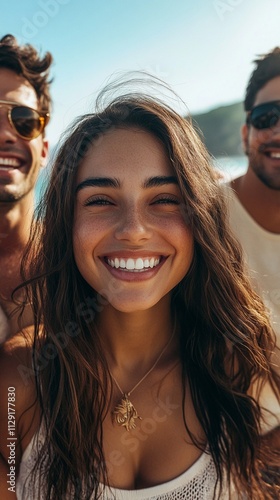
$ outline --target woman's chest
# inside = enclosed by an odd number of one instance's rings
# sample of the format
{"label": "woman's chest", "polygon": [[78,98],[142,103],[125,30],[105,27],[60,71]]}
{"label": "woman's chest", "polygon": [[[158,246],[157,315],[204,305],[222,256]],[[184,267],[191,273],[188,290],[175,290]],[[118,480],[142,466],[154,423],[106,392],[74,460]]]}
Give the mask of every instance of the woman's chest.
{"label": "woman's chest", "polygon": [[166,482],[183,473],[198,459],[202,452],[192,442],[185,423],[193,434],[203,441],[203,434],[196,417],[190,396],[186,393],[185,410],[185,422],[182,405],[182,393],[178,386],[167,386],[156,392],[152,390],[142,391],[130,396],[129,399],[135,410],[133,424],[134,428],[129,427],[123,419],[116,420],[116,406],[119,408],[120,402],[114,407],[114,399],[111,410],[107,416],[103,426],[104,438],[104,450],[109,484],[117,488],[126,489],[145,488]]}

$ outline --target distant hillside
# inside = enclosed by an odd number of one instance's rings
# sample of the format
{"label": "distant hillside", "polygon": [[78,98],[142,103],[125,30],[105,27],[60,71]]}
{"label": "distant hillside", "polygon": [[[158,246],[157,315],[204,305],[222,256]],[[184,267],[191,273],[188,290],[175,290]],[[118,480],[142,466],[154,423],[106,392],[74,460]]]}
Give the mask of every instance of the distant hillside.
{"label": "distant hillside", "polygon": [[204,142],[210,153],[216,157],[225,156],[234,156],[242,154],[242,150],[240,134],[241,125],[244,123],[245,115],[243,108],[243,104],[241,102],[233,104],[219,107],[206,113],[200,114],[192,115],[194,125],[198,124],[199,131],[202,134]]}

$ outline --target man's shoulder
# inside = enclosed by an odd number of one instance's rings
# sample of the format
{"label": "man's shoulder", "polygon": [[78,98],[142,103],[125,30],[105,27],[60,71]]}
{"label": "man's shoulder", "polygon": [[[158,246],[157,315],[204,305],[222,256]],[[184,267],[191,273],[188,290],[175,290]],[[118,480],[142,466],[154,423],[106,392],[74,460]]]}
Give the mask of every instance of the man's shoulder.
{"label": "man's shoulder", "polygon": [[243,218],[245,209],[239,197],[239,186],[241,181],[244,176],[243,176],[230,180],[221,184],[222,194],[227,205],[227,208],[229,212],[230,218],[234,214],[239,217]]}
{"label": "man's shoulder", "polygon": [[221,181],[221,186],[224,191],[228,192],[232,192],[237,194],[238,192],[239,187],[242,182],[243,177],[244,179],[245,174],[244,174],[241,176],[225,180],[222,183]]}
{"label": "man's shoulder", "polygon": [[10,333],[10,328],[9,324],[8,319],[0,303],[0,345],[7,339]]}
{"label": "man's shoulder", "polygon": [[17,354],[21,354],[21,355],[25,354],[30,353],[32,348],[33,342],[33,338],[34,326],[29,326],[31,327],[26,328],[9,338],[7,340],[0,348],[0,354],[4,356],[12,356]]}
{"label": "man's shoulder", "polygon": [[33,327],[29,328],[7,340],[0,348],[0,398],[5,396],[4,392],[10,387],[14,387],[18,395],[18,404],[25,397],[27,396],[27,393],[34,390],[34,376],[32,381],[27,384],[26,380],[25,372],[33,372],[32,367],[32,355],[33,333]]}
{"label": "man's shoulder", "polygon": [[31,327],[14,336],[3,344],[0,348],[0,396],[1,400],[0,411],[0,451],[5,463],[8,461],[9,448],[7,448],[7,443],[14,438],[15,444],[16,460],[19,465],[22,453],[26,447],[34,433],[38,427],[39,415],[39,410],[37,402],[37,395],[35,379],[32,361],[33,327]]}

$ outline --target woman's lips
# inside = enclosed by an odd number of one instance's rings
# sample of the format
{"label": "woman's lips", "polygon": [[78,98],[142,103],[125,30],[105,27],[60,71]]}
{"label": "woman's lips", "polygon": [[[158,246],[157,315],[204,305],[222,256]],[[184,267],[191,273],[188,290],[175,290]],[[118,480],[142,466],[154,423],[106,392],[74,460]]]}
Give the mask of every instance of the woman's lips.
{"label": "woman's lips", "polygon": [[116,257],[112,258],[108,257],[105,257],[105,260],[108,265],[113,268],[120,269],[125,271],[134,272],[144,271],[149,269],[153,269],[155,267],[160,263],[161,257],[156,256],[151,258],[146,257],[128,258]]}
{"label": "woman's lips", "polygon": [[105,256],[103,260],[107,268],[113,276],[119,279],[126,281],[138,281],[150,278],[156,274],[163,264],[167,258],[162,256],[155,256],[157,257],[143,258],[139,257],[135,259],[130,258],[126,259],[121,257],[115,258],[117,257],[111,258]]}

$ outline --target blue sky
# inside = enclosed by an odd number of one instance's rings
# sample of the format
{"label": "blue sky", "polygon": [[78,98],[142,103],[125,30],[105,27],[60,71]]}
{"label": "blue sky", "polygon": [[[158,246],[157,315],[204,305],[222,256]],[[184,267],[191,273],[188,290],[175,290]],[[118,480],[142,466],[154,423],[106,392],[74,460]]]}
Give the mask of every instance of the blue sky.
{"label": "blue sky", "polygon": [[55,61],[52,72],[54,79],[52,90],[54,109],[47,135],[52,145],[56,143],[61,133],[75,116],[93,109],[94,97],[111,75],[124,71],[145,70],[165,80],[185,102],[191,113],[204,111],[216,106],[242,100],[249,76],[253,68],[252,61],[258,54],[266,52],[280,43],[280,0],[189,0],[23,0],[0,0],[1,12],[0,36],[11,32],[22,43],[33,43],[41,52],[51,51]]}

